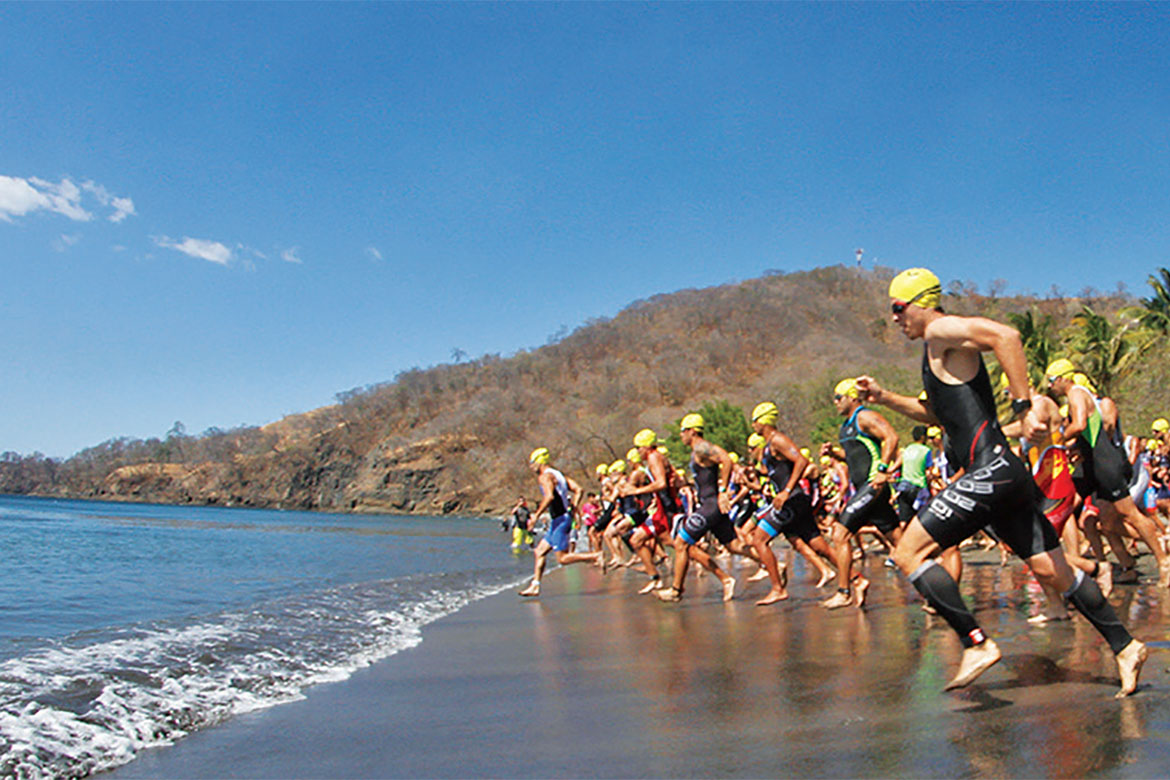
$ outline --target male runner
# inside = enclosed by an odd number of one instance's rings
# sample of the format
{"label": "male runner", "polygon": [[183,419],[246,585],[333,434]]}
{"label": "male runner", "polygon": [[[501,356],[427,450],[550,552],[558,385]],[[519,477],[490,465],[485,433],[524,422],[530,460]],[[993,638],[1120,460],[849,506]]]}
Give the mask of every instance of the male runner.
{"label": "male runner", "polygon": [[944,426],[964,474],[931,500],[911,522],[896,547],[894,557],[902,571],[959,636],[964,648],[958,672],[946,689],[965,687],[1001,658],[999,648],[984,633],[964,603],[955,580],[933,560],[940,550],[956,545],[987,525],[1026,561],[1038,579],[1055,587],[1098,629],[1115,653],[1121,685],[1118,697],[1132,694],[1149,651],[1126,630],[1092,578],[1069,568],[1052,527],[1037,506],[1035,485],[1026,466],[1012,453],[998,423],[994,396],[981,353],[992,350],[1008,377],[1014,415],[1020,418],[1024,437],[1037,443],[1047,432],[1030,405],[1025,354],[1017,330],[985,318],[947,315],[941,310],[941,289],[938,277],[924,268],[904,270],[890,284],[893,318],[907,338],[925,340],[922,375],[930,403],[884,390],[872,377],[860,377],[858,383],[864,397],[920,421]]}
{"label": "male runner", "polygon": [[826,442],[822,452],[846,463],[854,493],[847,501],[832,528],[832,537],[838,581],[837,593],[821,604],[828,609],[836,609],[855,603],[859,607],[863,606],[868,580],[852,569],[852,541],[863,526],[872,524],[884,535],[896,543],[898,532],[898,518],[891,505],[887,471],[897,449],[898,436],[888,421],[879,413],[865,407],[860,398],[856,380],[847,377],[835,386],[833,399],[837,412],[846,418],[839,432],[840,448]]}
{"label": "male runner", "polygon": [[[680,422],[680,435],[684,444],[692,448],[691,469],[695,477],[699,503],[697,510],[683,520],[674,539],[675,558],[672,587],[657,591],[655,595],[663,601],[681,601],[689,559],[693,558],[719,578],[723,585],[723,601],[729,601],[734,597],[735,579],[721,570],[709,556],[696,546],[709,531],[731,551],[745,554],[743,547],[728,516],[731,501],[728,491],[732,462],[725,450],[703,439],[702,434],[705,424],[703,417],[696,413],[689,413]],[[774,555],[771,562],[775,568]],[[774,583],[780,579],[777,574]]]}
{"label": "male runner", "polygon": [[770,505],[765,505],[757,515],[757,527],[751,531],[753,535],[763,534],[761,538],[752,537],[753,544],[766,543],[782,533],[793,547],[805,557],[821,576],[816,587],[821,587],[833,577],[833,570],[821,559],[833,560],[833,554],[816,524],[811,496],[800,485],[809,461],[803,450],[798,450],[793,441],[776,427],[779,411],[773,402],[761,402],[752,411],[752,429],[761,438],[760,453],[761,464],[776,491]]}
{"label": "male runner", "polygon": [[540,447],[531,452],[529,463],[541,489],[542,498],[529,521],[529,529],[544,511],[549,511],[550,521],[548,530],[534,550],[535,559],[533,580],[530,585],[518,594],[525,597],[539,597],[541,580],[545,566],[545,560],[550,550],[555,552],[556,561],[562,565],[584,562],[590,562],[604,568],[601,550],[588,553],[568,553],[569,535],[573,515],[582,496],[582,488],[574,481],[564,476],[561,472],[549,465],[550,455],[548,448]]}
{"label": "male runner", "polygon": [[1139,510],[1129,494],[1129,482],[1133,468],[1120,444],[1121,438],[1116,418],[1111,423],[1103,414],[1103,401],[1086,387],[1075,382],[1076,369],[1069,359],[1060,358],[1047,367],[1046,374],[1050,389],[1058,397],[1067,397],[1069,409],[1069,422],[1064,431],[1065,438],[1075,442],[1081,461],[1082,476],[1077,481],[1077,490],[1083,496],[1093,495],[1099,511],[1105,520],[1120,518],[1134,530],[1150,549],[1158,563],[1159,575],[1158,586],[1164,588],[1170,585],[1170,561],[1159,542],[1156,523]]}

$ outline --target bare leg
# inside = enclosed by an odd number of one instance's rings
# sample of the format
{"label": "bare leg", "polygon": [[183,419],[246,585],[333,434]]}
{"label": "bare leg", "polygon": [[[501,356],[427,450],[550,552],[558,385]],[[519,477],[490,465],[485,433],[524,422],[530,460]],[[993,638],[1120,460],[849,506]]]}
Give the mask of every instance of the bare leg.
{"label": "bare leg", "polygon": [[520,591],[519,595],[526,597],[534,597],[539,596],[541,580],[545,567],[547,555],[552,548],[543,538],[534,551],[534,573],[532,581],[528,587]]}
{"label": "bare leg", "polygon": [[767,571],[772,587],[768,594],[762,599],[756,602],[757,606],[769,605],[789,598],[780,575],[778,563],[774,553],[769,546],[770,538],[764,530],[758,527],[751,532],[751,544],[762,562],[762,567]]}

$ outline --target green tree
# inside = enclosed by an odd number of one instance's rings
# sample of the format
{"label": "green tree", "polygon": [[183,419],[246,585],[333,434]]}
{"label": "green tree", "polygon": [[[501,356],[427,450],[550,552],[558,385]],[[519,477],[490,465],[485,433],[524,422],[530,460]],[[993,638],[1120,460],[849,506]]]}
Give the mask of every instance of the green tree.
{"label": "green tree", "polygon": [[[742,409],[723,399],[704,402],[697,412],[703,416],[705,424],[704,437],[728,451],[744,456],[747,450],[746,441],[752,430]],[[690,450],[682,443],[678,421],[666,425],[668,433],[665,442],[671,462],[677,464],[689,462]]]}
{"label": "green tree", "polygon": [[1012,313],[1007,314],[1009,322],[1020,334],[1027,361],[1029,379],[1034,387],[1041,387],[1045,369],[1057,356],[1058,341],[1053,317],[1047,314],[1039,315],[1033,308],[1022,314]]}
{"label": "green tree", "polygon": [[1097,313],[1091,306],[1085,305],[1080,313],[1073,318],[1066,340],[1068,345],[1073,351],[1073,360],[1092,381],[1101,395],[1111,395],[1116,391],[1122,381],[1140,365],[1140,358],[1154,343],[1146,329],[1141,328],[1139,320],[1122,317],[1120,322],[1114,323],[1105,315]]}
{"label": "green tree", "polygon": [[1170,334],[1170,270],[1164,267],[1159,269],[1157,275],[1149,275],[1147,282],[1155,293],[1149,298],[1142,299],[1139,317],[1142,326],[1162,336]]}

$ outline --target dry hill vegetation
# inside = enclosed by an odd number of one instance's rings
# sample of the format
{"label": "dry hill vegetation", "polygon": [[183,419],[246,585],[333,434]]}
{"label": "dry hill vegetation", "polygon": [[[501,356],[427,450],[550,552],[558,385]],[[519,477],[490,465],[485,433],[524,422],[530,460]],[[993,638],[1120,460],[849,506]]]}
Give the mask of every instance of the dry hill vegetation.
{"label": "dry hill vegetation", "polygon": [[[920,346],[907,343],[888,317],[885,290],[892,271],[831,267],[793,274],[773,273],[758,279],[701,290],[685,290],[633,303],[612,319],[591,321],[554,343],[507,357],[488,355],[469,361],[406,371],[392,381],[338,394],[337,404],[264,426],[188,436],[179,424],[162,439],[107,441],[64,461],[6,453],[0,457],[0,492],[91,498],[369,512],[495,514],[534,486],[524,464],[534,446],[549,446],[561,466],[584,480],[595,463],[622,457],[637,429],[647,426],[660,430],[706,400],[724,399],[747,410],[760,400],[774,400],[782,410],[781,427],[810,443],[836,430],[829,394],[837,378],[867,372],[893,387],[917,391]],[[1086,292],[1075,298],[1000,297],[1004,284],[997,281],[984,296],[967,283],[951,284],[947,310],[1011,319],[1025,332],[1033,358],[1095,328],[1081,353],[1110,365],[1112,387],[1130,421],[1148,426],[1148,419],[1166,408],[1166,346],[1148,315],[1138,329],[1133,297]],[[1085,321],[1085,304],[1105,323]],[[909,423],[894,421],[904,434]]]}

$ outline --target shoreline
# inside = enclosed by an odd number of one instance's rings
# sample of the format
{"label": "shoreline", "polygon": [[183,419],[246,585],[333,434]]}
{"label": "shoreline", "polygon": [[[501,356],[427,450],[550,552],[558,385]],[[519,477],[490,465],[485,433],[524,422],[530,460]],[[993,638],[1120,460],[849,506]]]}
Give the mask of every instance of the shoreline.
{"label": "shoreline", "polygon": [[[824,611],[800,562],[793,569],[792,599],[762,609],[751,605],[761,582],[745,591],[741,569],[737,600],[723,604],[710,577],[693,582],[683,603],[668,606],[631,591],[641,580],[629,570],[603,575],[591,568],[573,566],[549,572],[540,600],[522,601],[508,591],[482,599],[423,628],[423,642],[338,682],[310,689],[303,700],[248,714],[185,738],[172,747],[150,750],[107,777],[448,777],[881,776],[1159,776],[1170,763],[1170,695],[1165,642],[1152,646],[1138,695],[1115,701],[1116,673],[1108,649],[1084,620],[1038,628],[1025,623],[1032,595],[1018,561],[1004,568],[973,554],[964,577],[964,595],[975,600],[981,621],[1004,650],[1004,661],[964,692],[941,693],[958,657],[958,644],[942,622],[923,613],[903,581],[872,556],[865,561],[873,598],[866,610]],[[1121,587],[1112,599],[1143,640],[1164,638],[1166,614],[1143,586]]]}
{"label": "shoreline", "polygon": [[60,495],[21,493],[0,493],[0,498],[27,499],[50,501],[77,501],[116,505],[127,504],[142,506],[156,506],[176,508],[190,507],[216,509],[271,511],[282,512],[301,512],[352,517],[408,517],[432,519],[453,519],[480,520],[500,522],[501,516],[474,513],[464,514],[457,513],[437,514],[385,511],[346,511],[338,509],[306,508],[293,508],[271,505],[209,503],[193,501],[174,503],[150,499],[123,496],[89,497],[70,495]]}

